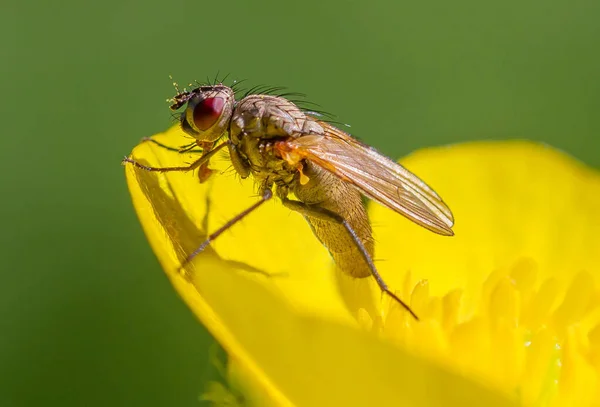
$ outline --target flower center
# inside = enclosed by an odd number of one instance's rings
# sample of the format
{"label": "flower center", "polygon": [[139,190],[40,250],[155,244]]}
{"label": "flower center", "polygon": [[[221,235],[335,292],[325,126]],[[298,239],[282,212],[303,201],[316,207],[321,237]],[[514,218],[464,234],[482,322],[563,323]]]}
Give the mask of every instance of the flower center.
{"label": "flower center", "polygon": [[600,293],[595,288],[593,278],[586,270],[572,275],[571,280],[563,281],[555,277],[541,278],[535,261],[523,257],[508,270],[498,270],[491,273],[481,287],[454,290],[441,297],[429,295],[429,281],[422,280],[410,286],[410,276],[406,278],[408,290],[397,295],[409,293],[412,307],[422,319],[414,322],[395,302],[386,303],[382,316],[373,319],[363,310],[359,314],[359,321],[381,335],[423,356],[444,364],[462,374],[469,375],[510,395],[526,406],[569,405],[588,405],[600,395],[597,390],[600,380]]}

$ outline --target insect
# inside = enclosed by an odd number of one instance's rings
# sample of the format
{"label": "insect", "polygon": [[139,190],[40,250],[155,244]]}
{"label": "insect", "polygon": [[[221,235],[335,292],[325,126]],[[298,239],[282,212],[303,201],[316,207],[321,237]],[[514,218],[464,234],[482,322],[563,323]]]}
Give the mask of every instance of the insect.
{"label": "insect", "polygon": [[[454,222],[452,212],[434,190],[405,168],[322,119],[318,115],[302,109],[285,97],[266,94],[250,94],[236,101],[234,89],[222,84],[213,84],[179,92],[172,100],[171,109],[175,111],[186,105],[180,116],[180,124],[184,132],[197,140],[182,151],[201,146],[202,156],[188,166],[178,167],[147,167],[128,157],[123,160],[144,170],[162,172],[199,170],[201,183],[210,175],[209,160],[223,148],[227,148],[234,169],[243,179],[252,175],[258,185],[260,200],[237,215],[211,234],[182,264],[183,268],[221,234],[274,196],[273,190],[284,206],[303,215],[310,225],[315,235],[328,250],[338,267],[344,272],[356,278],[373,276],[382,291],[389,295],[417,319],[417,315],[396,295],[391,291],[377,270],[373,260],[374,244],[371,227],[361,194],[397,212],[421,226],[441,235],[451,236]],[[288,199],[289,193],[294,193],[298,200]]]}

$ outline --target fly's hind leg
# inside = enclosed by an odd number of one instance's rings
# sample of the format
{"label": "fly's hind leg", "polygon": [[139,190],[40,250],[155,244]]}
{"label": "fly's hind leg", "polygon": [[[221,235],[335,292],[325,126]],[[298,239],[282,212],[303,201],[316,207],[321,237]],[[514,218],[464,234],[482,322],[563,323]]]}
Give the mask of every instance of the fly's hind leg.
{"label": "fly's hind leg", "polygon": [[381,291],[387,294],[400,304],[404,308],[417,320],[419,319],[413,310],[395,294],[389,288],[377,270],[373,261],[365,246],[348,221],[338,214],[330,210],[317,205],[309,205],[299,201],[287,199],[285,197],[281,199],[284,206],[303,215],[312,217],[327,221],[333,222],[344,226],[369,268]]}

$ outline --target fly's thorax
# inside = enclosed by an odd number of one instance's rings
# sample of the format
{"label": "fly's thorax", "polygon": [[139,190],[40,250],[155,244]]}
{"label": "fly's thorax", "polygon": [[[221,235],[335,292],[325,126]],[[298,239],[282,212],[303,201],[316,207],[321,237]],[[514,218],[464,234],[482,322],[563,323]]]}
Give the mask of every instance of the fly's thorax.
{"label": "fly's thorax", "polygon": [[173,103],[170,109],[175,110],[186,104],[185,110],[180,114],[180,123],[183,130],[200,142],[213,142],[220,138],[224,133],[228,131],[235,103],[235,96],[232,89],[224,85],[212,85],[210,86],[202,86],[188,92],[186,91],[177,95],[172,99]]}
{"label": "fly's thorax", "polygon": [[297,137],[308,131],[324,130],[312,119],[306,116],[304,112],[293,103],[281,97],[266,95],[250,95],[239,101],[234,109],[230,126],[230,140],[237,155],[236,171],[240,166],[241,171],[247,171],[253,175],[257,181],[267,185],[287,185],[293,182],[299,169],[282,158],[273,145],[279,141]]}
{"label": "fly's thorax", "polygon": [[284,98],[270,95],[250,95],[239,101],[234,110],[231,123],[231,139],[235,144],[243,137],[251,137],[263,139],[274,138],[297,137],[303,134],[323,134],[323,129],[301,109],[292,102]]}
{"label": "fly's thorax", "polygon": [[251,173],[257,182],[270,188],[273,184],[280,185],[287,185],[293,182],[298,170],[280,157],[275,147],[276,140],[270,139],[261,139],[247,136],[242,138],[236,143],[232,142],[230,150],[233,165],[237,172],[244,177]]}

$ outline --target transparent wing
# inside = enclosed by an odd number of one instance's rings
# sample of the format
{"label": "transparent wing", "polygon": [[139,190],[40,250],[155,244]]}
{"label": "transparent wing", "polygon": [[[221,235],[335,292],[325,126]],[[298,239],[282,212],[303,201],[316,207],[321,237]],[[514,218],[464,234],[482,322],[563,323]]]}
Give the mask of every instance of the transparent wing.
{"label": "transparent wing", "polygon": [[435,191],[408,170],[366,145],[353,138],[348,134],[324,122],[317,121],[325,130],[325,135],[317,134],[304,135],[284,142],[284,149],[294,157],[307,159],[329,171],[353,185],[367,197],[401,214],[418,224],[438,234],[450,236],[454,234],[451,228],[454,223],[452,212]]}

